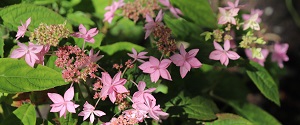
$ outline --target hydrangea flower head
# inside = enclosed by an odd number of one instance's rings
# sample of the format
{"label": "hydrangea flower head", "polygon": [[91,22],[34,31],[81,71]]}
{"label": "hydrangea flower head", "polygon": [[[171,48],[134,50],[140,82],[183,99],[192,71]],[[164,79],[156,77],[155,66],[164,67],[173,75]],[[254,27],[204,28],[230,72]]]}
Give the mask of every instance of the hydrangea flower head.
{"label": "hydrangea flower head", "polygon": [[85,41],[90,43],[94,43],[95,41],[93,37],[98,34],[98,32],[97,28],[93,28],[87,31],[87,30],[81,23],[79,26],[79,32],[73,34],[74,37],[83,38],[84,40]]}
{"label": "hydrangea flower head", "polygon": [[155,19],[155,22],[153,19],[148,13],[146,16],[146,22],[147,22],[144,27],[145,31],[146,29],[145,39],[150,36],[150,35],[155,28],[156,27],[159,25],[161,25],[162,17],[163,19],[163,13],[161,9]]}
{"label": "hydrangea flower head", "polygon": [[25,33],[26,32],[28,27],[31,22],[31,17],[27,19],[25,24],[24,25],[21,21],[21,26],[18,26],[18,30],[16,36],[17,38],[16,39],[17,41],[20,37],[24,37]]}
{"label": "hydrangea flower head", "polygon": [[73,86],[71,87],[64,93],[64,97],[63,97],[60,95],[56,93],[48,93],[48,97],[51,99],[54,104],[49,105],[53,108],[49,111],[52,112],[59,112],[61,118],[63,115],[66,119],[66,115],[67,111],[71,113],[76,113],[75,108],[79,107],[80,106],[71,101],[73,99],[74,95],[74,88]]}
{"label": "hydrangea flower head", "polygon": [[146,59],[150,57],[146,56],[145,55],[149,52],[143,52],[137,53],[137,52],[133,47],[132,49],[132,54],[128,53],[127,52],[128,56],[129,56],[133,58],[133,59],[138,61],[141,62],[145,62],[145,61],[141,59]]}
{"label": "hydrangea flower head", "polygon": [[263,58],[262,59],[254,58],[253,59],[252,51],[249,49],[245,49],[246,56],[250,59],[248,60],[251,60],[258,63],[262,66],[264,66],[264,62],[265,62],[267,57],[269,53],[268,49],[262,49],[261,51]]}
{"label": "hydrangea flower head", "polygon": [[224,43],[224,50],[221,45],[216,42],[214,42],[214,46],[216,50],[212,51],[209,56],[209,59],[216,60],[220,60],[221,64],[227,66],[229,63],[229,59],[234,60],[236,60],[240,58],[240,57],[237,53],[233,51],[229,51],[230,47],[230,43],[229,40],[226,40]]}
{"label": "hydrangea flower head", "polygon": [[171,62],[171,60],[167,59],[163,59],[161,62],[156,58],[152,56],[150,56],[149,61],[145,62],[141,65],[138,67],[145,73],[149,73],[150,75],[151,81],[153,82],[157,82],[160,76],[163,78],[171,81],[172,80],[170,74],[167,69],[168,65],[169,66]]}
{"label": "hydrangea flower head", "polygon": [[196,58],[195,57],[199,50],[200,49],[193,49],[188,52],[187,53],[183,45],[181,43],[180,50],[180,54],[175,54],[169,58],[173,61],[172,62],[177,66],[180,66],[180,73],[182,78],[184,78],[186,75],[188,71],[190,71],[191,68],[198,68],[202,66],[200,65],[202,65],[200,61]]}
{"label": "hydrangea flower head", "polygon": [[283,66],[284,68],[283,61],[288,61],[289,59],[289,58],[286,53],[287,53],[287,51],[289,46],[286,42],[285,44],[276,43],[274,46],[274,50],[272,54],[272,60],[273,62],[277,62],[280,68],[283,68]]}
{"label": "hydrangea flower head", "polygon": [[124,85],[127,80],[122,78],[121,77],[121,72],[118,72],[112,79],[111,76],[106,72],[102,72],[102,77],[101,81],[103,84],[102,91],[101,89],[100,95],[102,98],[106,98],[108,94],[108,96],[112,103],[114,103],[116,101],[116,97],[118,93],[125,93],[129,91],[124,87]]}
{"label": "hydrangea flower head", "polygon": [[27,46],[24,44],[19,42],[17,43],[20,48],[15,49],[11,54],[10,57],[13,58],[20,58],[25,56],[25,60],[26,62],[29,66],[34,67],[34,65],[39,59],[40,61],[39,54],[42,51],[43,47],[42,45],[36,45],[30,42],[29,41],[29,46]]}
{"label": "hydrangea flower head", "polygon": [[90,118],[90,123],[93,123],[95,118],[94,114],[95,115],[99,117],[104,116],[102,115],[106,115],[106,113],[103,113],[105,112],[99,110],[95,110],[95,107],[90,104],[87,102],[85,102],[84,106],[83,111],[78,114],[78,116],[82,116],[84,117],[83,120],[86,120],[89,116]]}

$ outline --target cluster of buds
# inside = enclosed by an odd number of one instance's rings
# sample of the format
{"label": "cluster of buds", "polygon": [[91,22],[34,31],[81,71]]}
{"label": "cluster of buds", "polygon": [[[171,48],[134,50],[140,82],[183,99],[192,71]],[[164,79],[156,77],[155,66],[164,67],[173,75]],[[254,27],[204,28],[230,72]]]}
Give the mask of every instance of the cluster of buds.
{"label": "cluster of buds", "polygon": [[57,24],[49,25],[42,23],[41,23],[38,28],[35,29],[33,33],[32,31],[30,38],[30,41],[36,40],[38,44],[43,45],[48,45],[46,44],[53,46],[57,46],[59,42],[62,38],[68,38],[69,34],[70,36],[70,32],[66,27],[66,23],[62,24]]}
{"label": "cluster of buds", "polygon": [[123,16],[133,20],[135,22],[137,22],[139,18],[140,15],[142,15],[144,19],[148,13],[150,15],[153,17],[155,16],[154,10],[159,10],[160,8],[160,7],[157,0],[135,0],[134,2],[130,2],[126,3],[122,8],[123,10]]}
{"label": "cluster of buds", "polygon": [[60,47],[56,52],[57,60],[55,61],[55,65],[60,68],[64,70],[62,71],[63,75],[63,79],[64,78],[66,82],[75,82],[79,83],[81,79],[85,81],[89,74],[92,78],[95,78],[96,76],[94,73],[96,72],[98,67],[99,67],[96,63],[92,62],[90,57],[85,54],[83,50],[76,46],[62,46],[64,47]]}
{"label": "cluster of buds", "polygon": [[160,25],[155,28],[153,33],[155,38],[158,38],[158,42],[157,40],[156,45],[157,46],[159,51],[160,51],[165,55],[169,55],[171,51],[172,52],[175,52],[176,48],[177,50],[176,43],[175,39],[172,39],[171,36],[171,29],[170,29],[167,27],[163,25]]}

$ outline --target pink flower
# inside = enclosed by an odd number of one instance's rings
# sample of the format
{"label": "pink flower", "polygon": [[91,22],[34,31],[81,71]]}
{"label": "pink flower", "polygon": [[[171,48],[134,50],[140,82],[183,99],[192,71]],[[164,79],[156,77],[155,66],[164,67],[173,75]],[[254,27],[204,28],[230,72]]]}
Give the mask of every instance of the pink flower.
{"label": "pink flower", "polygon": [[124,111],[123,110],[123,114],[126,119],[131,119],[129,120],[134,121],[143,122],[144,119],[147,118],[147,112],[142,110],[133,109],[129,109]]}
{"label": "pink flower", "polygon": [[262,49],[261,52],[263,56],[263,58],[261,59],[253,58],[251,49],[245,49],[246,56],[250,59],[248,60],[251,60],[258,63],[262,66],[264,66],[264,62],[265,62],[267,57],[269,53],[268,49]]}
{"label": "pink flower", "polygon": [[155,98],[154,100],[150,98],[145,98],[145,103],[141,103],[137,104],[138,110],[142,110],[147,112],[151,118],[152,118],[156,120],[164,119],[168,117],[169,114],[164,112],[160,109],[160,105],[157,105],[156,107],[156,102]]}
{"label": "pink flower", "polygon": [[217,50],[212,51],[209,56],[210,59],[215,60],[220,60],[221,64],[225,65],[226,66],[228,65],[229,61],[229,59],[234,60],[236,60],[240,58],[240,57],[237,53],[233,51],[229,51],[230,47],[230,43],[229,40],[226,40],[224,43],[224,50],[221,46],[221,45],[216,42],[214,42],[214,48]]}
{"label": "pink flower", "polygon": [[162,25],[161,20],[162,22],[163,14],[161,9],[156,17],[155,22],[153,19],[148,13],[146,16],[146,20],[147,24],[145,24],[144,29],[146,30],[145,39],[150,36],[150,35],[155,28],[156,27],[159,25]]}
{"label": "pink flower", "polygon": [[156,90],[156,88],[150,88],[145,90],[146,86],[146,83],[144,81],[140,81],[138,84],[138,91],[134,93],[132,99],[134,103],[144,103],[145,101],[144,99],[145,97],[154,98],[151,94],[152,92]]}
{"label": "pink flower", "polygon": [[149,61],[146,62],[139,66],[140,69],[143,70],[144,73],[149,73],[151,78],[152,83],[153,82],[157,82],[160,76],[165,79],[172,81],[170,74],[167,69],[168,65],[169,66],[171,62],[171,60],[167,59],[163,59],[161,62],[156,58],[152,56],[150,56]]}
{"label": "pink flower", "polygon": [[184,14],[180,11],[182,10],[179,10],[179,9],[172,6],[169,0],[159,0],[160,2],[160,3],[169,8],[170,12],[177,18],[179,18],[179,15],[183,15]]}
{"label": "pink flower", "polygon": [[175,65],[180,67],[180,73],[182,78],[184,78],[186,75],[188,71],[190,71],[191,68],[198,68],[202,66],[200,65],[202,65],[200,61],[196,58],[195,57],[199,50],[200,49],[193,49],[191,50],[187,53],[185,50],[184,46],[181,43],[180,50],[180,54],[175,54],[172,56],[170,58]]}
{"label": "pink flower", "polygon": [[66,115],[67,111],[71,113],[76,113],[75,108],[79,107],[80,106],[71,101],[73,99],[74,95],[74,88],[73,86],[71,87],[64,93],[64,97],[63,97],[60,95],[56,93],[48,93],[48,97],[52,100],[54,104],[49,105],[53,108],[49,111],[52,112],[60,112],[60,117],[64,116],[66,119]]}
{"label": "pink flower", "polygon": [[257,18],[256,22],[260,23],[261,21],[261,17],[263,13],[263,11],[259,9],[252,9],[250,14],[243,14],[242,16],[243,20],[249,20],[252,15],[257,14],[258,14],[258,18]]}
{"label": "pink flower", "polygon": [[21,26],[18,26],[18,30],[16,36],[17,38],[16,39],[17,41],[20,37],[24,37],[25,33],[26,32],[29,25],[31,21],[31,16],[30,19],[29,17],[24,25],[21,21]]}
{"label": "pink flower", "polygon": [[133,58],[135,58],[133,59],[143,63],[144,61],[145,63],[145,61],[141,59],[146,59],[150,57],[146,56],[145,55],[149,52],[143,52],[137,53],[137,52],[133,47],[132,50],[132,54],[128,53],[127,52],[128,56],[129,56]]}
{"label": "pink flower", "polygon": [[99,51],[100,52],[99,50],[95,55],[93,49],[92,48],[89,53],[89,56],[91,60],[91,62],[96,62],[101,59],[104,55],[99,55]]}
{"label": "pink flower", "polygon": [[18,42],[18,46],[21,47],[16,49],[11,53],[11,58],[20,58],[25,56],[25,60],[29,66],[34,67],[34,64],[39,60],[38,53],[42,52],[43,46],[39,45],[36,45],[30,42],[29,41],[29,46],[26,46],[25,44]]}
{"label": "pink flower", "polygon": [[[50,45],[43,45],[43,49],[39,52],[41,53],[37,53],[38,58],[40,59],[36,61],[37,64],[41,64],[44,65],[44,58],[45,54],[49,51],[50,47]],[[31,44],[33,43],[29,43],[29,45]]]}
{"label": "pink flower", "polygon": [[88,31],[87,30],[81,23],[79,26],[79,32],[73,34],[73,36],[79,38],[83,38],[84,40],[84,41],[92,43],[96,42],[95,41],[93,37],[98,34],[98,32],[97,28],[93,28]]}
{"label": "pink flower", "polygon": [[258,13],[254,13],[256,14],[251,15],[249,19],[245,21],[244,25],[243,26],[243,30],[247,30],[249,28],[256,30],[260,30],[259,22],[257,22],[261,20],[258,19],[259,17]]}
{"label": "pink flower", "polygon": [[106,72],[102,72],[102,77],[101,81],[103,84],[102,91],[101,89],[100,95],[102,98],[106,98],[107,96],[108,95],[112,103],[114,103],[116,101],[116,97],[117,93],[125,93],[129,91],[124,87],[124,85],[127,80],[122,78],[121,77],[121,72],[118,72],[113,78],[112,80],[111,76]]}
{"label": "pink flower", "polygon": [[274,50],[272,54],[272,60],[273,62],[277,62],[280,68],[283,68],[284,67],[283,62],[284,61],[288,61],[289,59],[289,58],[286,54],[289,46],[286,42],[285,44],[276,43],[274,46]]}
{"label": "pink flower", "polygon": [[102,115],[106,115],[106,113],[103,113],[105,112],[99,110],[95,110],[95,107],[90,104],[86,101],[84,105],[83,111],[78,114],[78,116],[84,116],[83,120],[86,120],[89,116],[90,118],[90,123],[93,123],[95,118],[94,115],[94,114],[99,117],[104,116]]}
{"label": "pink flower", "polygon": [[104,16],[104,20],[102,21],[108,21],[110,24],[113,18],[114,18],[114,14],[116,10],[126,4],[122,1],[124,0],[119,0],[121,1],[115,2],[115,0],[111,6],[107,6],[105,9],[105,10],[109,11],[105,13]]}
{"label": "pink flower", "polygon": [[228,6],[229,7],[225,7],[225,9],[233,9],[238,8],[239,0],[236,0],[234,3],[230,1],[227,2]]}
{"label": "pink flower", "polygon": [[233,9],[227,10],[223,8],[219,8],[219,9],[221,16],[219,17],[218,24],[223,24],[230,23],[236,25],[236,21],[234,17],[238,15],[238,10],[240,9]]}

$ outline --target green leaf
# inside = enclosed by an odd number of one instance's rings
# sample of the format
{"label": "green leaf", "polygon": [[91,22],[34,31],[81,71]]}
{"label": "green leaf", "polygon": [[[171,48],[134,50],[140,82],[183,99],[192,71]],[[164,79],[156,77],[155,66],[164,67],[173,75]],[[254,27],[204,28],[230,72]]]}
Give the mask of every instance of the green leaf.
{"label": "green leaf", "polygon": [[[72,113],[67,113],[66,118],[62,117],[59,118],[59,121],[61,125],[76,125],[78,120],[77,114],[76,116],[74,113],[74,117]],[[77,118],[72,118],[75,117]]]}
{"label": "green leaf", "polygon": [[63,70],[59,68],[55,65],[55,62],[57,58],[58,57],[53,55],[49,57],[46,62],[46,66],[55,70],[58,72],[61,72]]}
{"label": "green leaf", "polygon": [[[214,112],[216,107],[216,106],[213,101],[208,99],[201,96],[197,96],[192,98],[184,96],[184,92],[180,92],[178,96],[173,99],[165,104],[168,110],[172,116],[170,117],[180,117],[187,116],[187,118],[201,120],[212,120],[217,118]],[[177,115],[175,115],[179,113],[181,114]]]}
{"label": "green leaf", "polygon": [[3,40],[2,35],[0,35],[0,57],[2,57],[3,59],[4,55],[4,38]]}
{"label": "green leaf", "polygon": [[35,125],[36,123],[36,112],[34,106],[30,104],[23,104],[22,106],[18,108],[14,111],[13,112],[10,116],[1,123],[4,125],[10,125],[8,124],[14,125],[18,124],[25,125]]}
{"label": "green leaf", "polygon": [[[17,31],[18,28],[17,27],[21,25],[21,22],[25,23],[28,18],[31,17],[31,22],[28,28],[29,28],[30,31],[32,31],[39,26],[40,23],[53,24],[62,24],[66,21],[65,20],[62,16],[47,8],[42,6],[38,6],[31,4],[15,4],[17,5],[12,5],[5,8],[0,11],[0,16],[3,20],[3,22],[5,26],[14,30]],[[72,28],[73,27],[69,24],[66,26],[71,30]]]}
{"label": "green leaf", "polygon": [[80,11],[77,11],[73,13],[69,13],[67,16],[67,18],[72,24],[77,25],[83,24],[86,25],[92,25],[96,24],[89,18],[91,17],[89,17],[84,13]]}
{"label": "green leaf", "polygon": [[248,75],[254,83],[262,93],[264,96],[278,105],[280,105],[279,94],[278,90],[278,86],[276,84],[273,79],[264,67],[263,67],[257,63],[252,61],[250,61],[250,63],[251,67],[247,67],[247,71],[246,71]]}
{"label": "green leaf", "polygon": [[218,119],[212,122],[205,122],[205,125],[252,125],[252,123],[245,119],[237,115],[228,113],[219,113],[221,114],[216,114],[218,118]]}
{"label": "green leaf", "polygon": [[101,51],[107,53],[108,55],[112,55],[117,52],[119,51],[126,50],[130,52],[131,52],[132,48],[133,48],[137,51],[139,52],[140,51],[144,50],[145,48],[141,46],[128,42],[118,42],[113,44],[102,46],[100,48]]}
{"label": "green leaf", "polygon": [[50,68],[40,65],[39,65],[35,68],[30,67],[24,60],[19,60],[7,58],[2,58],[0,61],[1,68],[0,69],[0,81],[1,85],[0,88],[0,92],[9,93],[27,92],[32,91],[37,91],[49,89],[54,87],[68,84],[68,83],[64,81],[61,75],[61,73],[54,70]]}
{"label": "green leaf", "polygon": [[239,105],[238,103],[233,102],[229,102],[229,105],[231,105],[237,113],[250,121],[255,125],[281,125],[281,123],[271,115],[257,106],[252,104],[243,104]]}
{"label": "green leaf", "polygon": [[209,0],[189,0],[188,2],[183,0],[172,0],[172,3],[179,7],[183,14],[183,18],[190,20],[195,23],[201,26],[201,27],[216,28],[217,20],[215,15],[212,10],[208,1]]}

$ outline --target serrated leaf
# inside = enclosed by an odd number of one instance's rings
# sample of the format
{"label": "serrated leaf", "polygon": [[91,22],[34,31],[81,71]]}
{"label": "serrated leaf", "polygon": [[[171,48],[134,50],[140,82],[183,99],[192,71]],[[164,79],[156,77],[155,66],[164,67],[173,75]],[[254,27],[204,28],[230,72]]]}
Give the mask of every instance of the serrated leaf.
{"label": "serrated leaf", "polygon": [[219,113],[221,114],[217,114],[215,115],[219,118],[217,120],[210,122],[205,122],[205,125],[253,125],[252,123],[245,119],[237,115],[228,113]]}
{"label": "serrated leaf", "polygon": [[126,50],[130,52],[132,51],[132,47],[133,48],[137,51],[141,51],[145,49],[144,47],[128,42],[118,42],[113,44],[102,46],[100,48],[101,51],[107,53],[108,55],[112,55],[117,52],[119,51]]}
{"label": "serrated leaf", "polygon": [[[38,6],[31,4],[15,4],[17,5],[13,5],[6,7],[0,11],[0,16],[2,19],[5,26],[14,30],[17,31],[18,28],[17,27],[21,25],[21,20],[24,24],[29,17],[31,17],[31,22],[28,28],[31,32],[32,31],[39,26],[40,23],[53,24],[62,24],[66,21],[65,20],[62,16],[47,8],[42,6]],[[69,24],[67,24],[68,29],[72,30],[72,26]]]}
{"label": "serrated leaf", "polygon": [[266,69],[257,63],[252,61],[250,61],[250,63],[251,67],[247,67],[247,68],[246,72],[253,82],[265,97],[272,101],[278,105],[280,105],[279,96],[278,87],[271,76],[270,75]]}
{"label": "serrated leaf", "polygon": [[[167,106],[168,111],[174,109],[176,109],[176,112],[180,114],[180,115],[178,116],[170,116],[173,117],[181,117],[181,115],[188,115],[187,116],[187,118],[195,119],[200,120],[212,120],[217,118],[214,112],[214,108],[216,108],[216,106],[213,101],[210,100],[201,96],[197,96],[192,98],[184,96],[183,92],[180,92],[178,96],[173,99],[165,104],[166,108]],[[183,111],[181,112],[180,112],[178,111]],[[172,114],[170,115],[175,115],[173,114]],[[183,113],[181,114],[179,113]]]}
{"label": "serrated leaf", "polygon": [[0,88],[0,92],[9,93],[27,92],[32,91],[37,91],[49,89],[54,87],[68,84],[68,83],[64,81],[61,75],[61,73],[54,70],[50,68],[40,65],[39,65],[35,68],[30,67],[24,60],[20,60],[7,58],[2,58],[0,61],[1,68],[0,69],[0,82],[1,84]]}
{"label": "serrated leaf", "polygon": [[208,1],[209,0],[189,0],[188,2],[183,0],[172,0],[172,3],[179,7],[183,14],[183,18],[190,20],[195,23],[201,26],[202,27],[215,28],[217,23],[216,17],[212,10]]}
{"label": "serrated leaf", "polygon": [[34,106],[30,104],[23,104],[22,106],[18,108],[14,111],[13,112],[10,116],[1,123],[4,125],[10,125],[8,124],[15,125],[17,124],[22,125],[35,125],[36,123],[36,112]]}
{"label": "serrated leaf", "polygon": [[255,125],[281,125],[281,123],[271,115],[257,106],[256,105],[245,103],[247,104],[240,104],[233,102],[229,102],[228,104],[234,108],[234,109],[237,113],[250,121]]}

